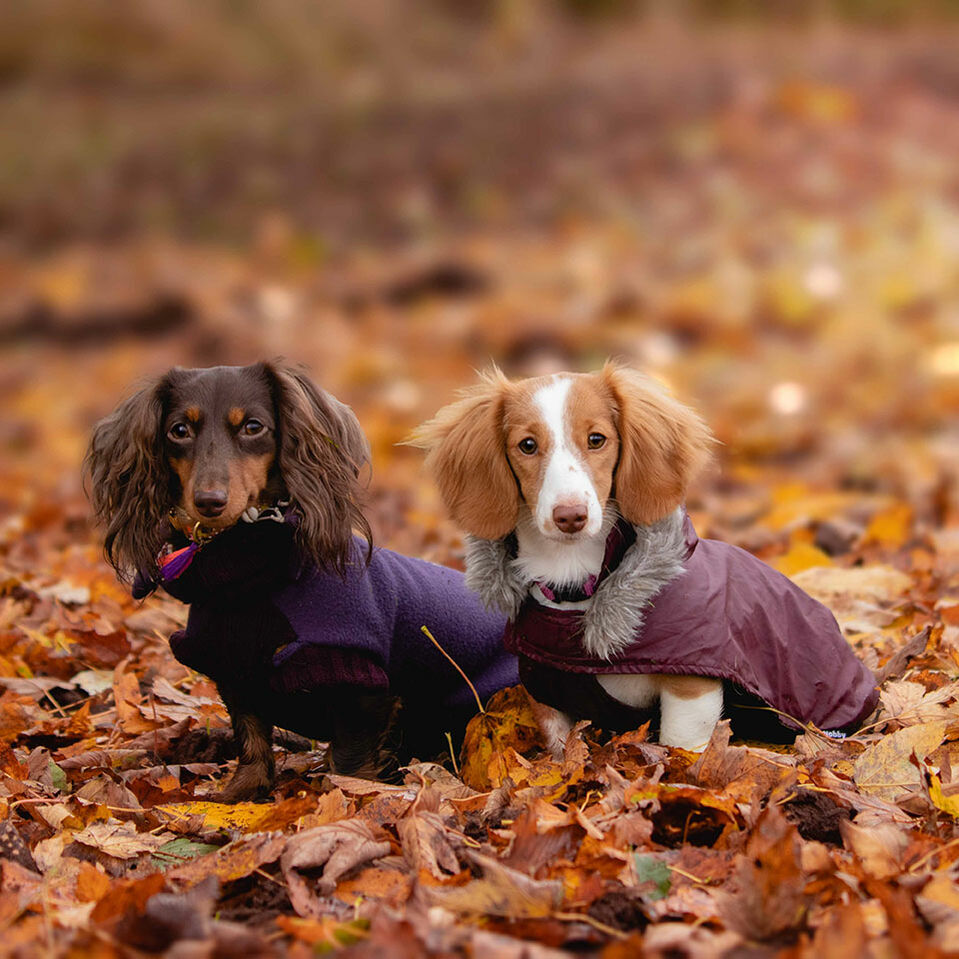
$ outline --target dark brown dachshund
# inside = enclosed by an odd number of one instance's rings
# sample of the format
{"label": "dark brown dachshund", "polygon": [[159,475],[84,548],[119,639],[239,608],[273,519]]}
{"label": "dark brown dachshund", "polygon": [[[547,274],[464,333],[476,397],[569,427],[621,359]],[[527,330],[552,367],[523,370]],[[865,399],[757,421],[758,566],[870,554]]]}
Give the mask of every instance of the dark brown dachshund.
{"label": "dark brown dachshund", "polygon": [[265,795],[274,784],[273,725],[331,742],[330,763],[339,773],[380,776],[403,757],[442,749],[444,731],[459,734],[475,707],[463,681],[419,629],[428,624],[485,695],[516,681],[515,660],[501,650],[503,619],[482,609],[457,572],[370,546],[370,528],[359,506],[358,472],[368,459],[368,446],[353,411],[312,384],[304,374],[276,362],[242,367],[173,370],[139,391],[95,427],[85,466],[93,508],[105,531],[105,550],[118,573],[142,597],[158,586],[191,605],[188,627],[170,637],[176,658],[213,678],[231,716],[239,757],[238,770],[219,798],[231,802]]}
{"label": "dark brown dachshund", "polygon": [[354,528],[370,536],[369,526],[357,503],[357,472],[368,459],[368,444],[351,409],[317,388],[303,373],[278,364],[263,363],[241,368],[174,369],[127,400],[95,428],[86,463],[94,511],[106,530],[105,547],[110,561],[127,581],[137,573],[157,573],[157,554],[167,538],[170,508],[177,507],[176,523],[188,535],[196,525],[210,533],[233,526],[248,507],[272,505],[283,498],[297,501],[300,518],[296,536],[299,548],[315,562],[342,569],[350,554]]}

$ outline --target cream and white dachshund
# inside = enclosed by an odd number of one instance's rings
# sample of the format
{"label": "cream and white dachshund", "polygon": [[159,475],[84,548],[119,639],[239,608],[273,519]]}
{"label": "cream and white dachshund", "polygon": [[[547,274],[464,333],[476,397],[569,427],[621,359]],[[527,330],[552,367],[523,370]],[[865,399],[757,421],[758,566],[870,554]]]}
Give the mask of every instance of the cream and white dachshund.
{"label": "cream and white dachshund", "polygon": [[[609,363],[599,373],[563,373],[512,382],[495,369],[415,432],[411,443],[428,451],[427,465],[455,522],[468,534],[483,541],[499,541],[510,536],[510,575],[524,585],[527,600],[554,609],[588,609],[594,600],[590,586],[600,576],[611,528],[620,520],[645,528],[681,511],[689,483],[708,459],[713,438],[701,419],[641,373]],[[722,680],[693,675],[611,673],[594,676],[605,692],[619,703],[638,709],[660,706],[660,742],[690,750],[703,750],[723,710]],[[538,703],[537,716],[553,755],[561,755],[567,735],[575,720],[589,717],[570,707],[563,712]]]}

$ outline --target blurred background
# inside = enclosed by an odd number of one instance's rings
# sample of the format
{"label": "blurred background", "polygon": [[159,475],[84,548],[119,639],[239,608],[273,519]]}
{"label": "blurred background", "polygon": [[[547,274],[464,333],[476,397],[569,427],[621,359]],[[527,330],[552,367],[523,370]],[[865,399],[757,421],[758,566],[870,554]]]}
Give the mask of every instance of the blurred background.
{"label": "blurred background", "polygon": [[420,466],[420,453],[394,445],[494,360],[511,374],[594,368],[612,355],[648,370],[703,412],[721,441],[718,468],[700,482],[691,504],[704,529],[774,558],[792,550],[797,530],[825,562],[867,535],[875,515],[890,517],[900,545],[935,529],[942,582],[959,569],[952,556],[959,393],[959,6],[955,0],[781,0],[457,0],[322,2],[303,0],[3,0],[0,26],[0,561],[19,575],[94,554],[78,470],[90,427],[138,383],[172,365],[236,364],[281,355],[307,366],[321,384],[355,407],[374,447],[370,511],[381,542],[431,558],[456,562],[460,544]]}

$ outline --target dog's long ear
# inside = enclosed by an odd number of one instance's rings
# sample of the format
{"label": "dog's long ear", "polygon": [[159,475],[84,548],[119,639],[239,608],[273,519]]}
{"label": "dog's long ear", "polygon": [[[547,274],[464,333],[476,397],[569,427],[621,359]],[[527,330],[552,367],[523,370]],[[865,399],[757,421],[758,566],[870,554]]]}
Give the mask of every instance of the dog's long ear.
{"label": "dog's long ear", "polygon": [[696,413],[675,400],[651,379],[638,372],[609,363],[598,375],[612,395],[620,442],[620,456],[614,479],[614,495],[622,515],[632,524],[648,524],[663,517],[683,502],[689,484],[709,459],[713,438],[708,428]]}
{"label": "dog's long ear", "polygon": [[111,414],[95,425],[84,462],[84,483],[97,520],[105,529],[104,552],[121,579],[129,582],[138,571],[149,578],[157,573],[156,561],[163,539],[167,512],[171,504],[170,475],[163,453],[163,432],[164,398],[168,389],[168,378],[164,376],[128,398]]}
{"label": "dog's long ear", "polygon": [[353,532],[358,530],[372,545],[372,532],[359,504],[359,473],[370,457],[369,445],[355,415],[350,408],[316,386],[303,371],[278,363],[264,364],[264,371],[273,390],[278,430],[278,465],[283,482],[299,514],[297,540],[302,553],[319,566],[343,572],[352,555]]}
{"label": "dog's long ear", "polygon": [[518,487],[506,457],[503,415],[505,397],[510,385],[501,373],[495,369],[484,377],[481,384],[465,392],[462,399],[440,410],[434,418],[418,427],[407,441],[411,445],[427,450],[426,469],[434,475],[442,498],[454,521],[466,532],[483,539],[499,539],[511,532],[516,526],[519,503]]}

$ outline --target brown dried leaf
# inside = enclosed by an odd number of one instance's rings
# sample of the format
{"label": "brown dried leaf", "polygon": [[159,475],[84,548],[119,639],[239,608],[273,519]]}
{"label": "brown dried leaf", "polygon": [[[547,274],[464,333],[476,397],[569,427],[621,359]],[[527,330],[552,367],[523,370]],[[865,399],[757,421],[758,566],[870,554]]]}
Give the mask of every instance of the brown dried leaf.
{"label": "brown dried leaf", "polygon": [[829,607],[844,630],[852,632],[869,632],[890,625],[898,617],[898,609],[905,603],[907,594],[912,585],[912,579],[907,575],[885,564],[852,568],[836,567],[817,567],[805,570],[792,577],[796,584]]}
{"label": "brown dried leaf", "polygon": [[944,704],[954,701],[959,695],[959,683],[951,683],[929,692],[921,683],[910,681],[897,681],[887,683],[879,693],[883,709],[880,719],[893,719],[902,726],[906,726],[948,719],[951,713],[957,712],[948,708]]}
{"label": "brown dried leaf", "polygon": [[189,885],[197,884],[212,875],[222,882],[230,882],[247,876],[262,866],[279,858],[286,846],[286,837],[277,833],[258,833],[232,842],[215,852],[198,858],[168,871],[165,875],[170,879]]}
{"label": "brown dried leaf", "polygon": [[135,735],[155,728],[162,723],[149,721],[144,718],[140,708],[142,700],[137,677],[131,669],[131,658],[126,658],[117,664],[114,673],[113,692],[117,715],[117,723],[124,732]]}
{"label": "brown dried leaf", "polygon": [[133,822],[110,822],[93,822],[84,829],[73,834],[73,840],[119,859],[132,859],[145,852],[153,852],[172,838],[172,834],[158,835],[151,833],[138,833]]}
{"label": "brown dried leaf", "polygon": [[490,857],[474,854],[470,858],[482,869],[483,877],[458,887],[435,887],[424,890],[430,902],[455,912],[474,915],[504,916],[513,919],[546,917],[558,908],[563,896],[563,883],[553,880],[534,880]]}
{"label": "brown dried leaf", "polygon": [[424,869],[437,879],[444,879],[460,870],[459,861],[452,847],[442,818],[435,812],[415,812],[398,823],[398,830],[404,856],[412,868],[417,872]]}
{"label": "brown dried leaf", "polygon": [[959,923],[959,889],[951,876],[938,872],[924,887],[916,899],[916,904],[926,921],[934,926]]}
{"label": "brown dried leaf", "polygon": [[390,843],[365,822],[354,820],[334,823],[299,833],[291,837],[281,858],[281,867],[289,888],[291,903],[299,915],[309,917],[321,916],[324,910],[302,874],[306,870],[322,868],[322,875],[315,885],[321,896],[332,894],[340,877],[359,866],[388,855],[391,849]]}
{"label": "brown dried leaf", "polygon": [[122,810],[134,812],[138,812],[142,809],[136,797],[128,788],[105,775],[100,775],[86,782],[76,793],[77,798],[97,803],[109,807],[113,810]]}
{"label": "brown dried leaf", "polygon": [[867,955],[868,936],[860,904],[855,901],[829,909],[816,928],[810,955],[822,959],[850,959],[854,956]]}
{"label": "brown dried leaf", "polygon": [[921,761],[942,743],[947,726],[946,721],[937,721],[904,728],[886,736],[869,746],[855,762],[853,772],[855,782],[863,792],[891,801],[919,785],[920,777],[919,771],[909,758],[914,755]]}
{"label": "brown dried leaf", "polygon": [[734,878],[735,892],[724,892],[719,899],[720,914],[727,925],[749,939],[764,940],[789,930],[800,928],[810,901],[805,896],[805,877],[802,871],[800,849],[801,840],[795,827],[787,821],[778,806],[772,805],[762,812],[747,842],[744,855],[738,858]]}
{"label": "brown dried leaf", "polygon": [[909,843],[909,836],[904,830],[891,823],[864,827],[844,819],[839,827],[846,848],[855,854],[865,872],[876,879],[887,879],[899,874],[902,870],[902,857]]}
{"label": "brown dried leaf", "polygon": [[362,899],[373,900],[397,908],[409,899],[414,887],[414,878],[407,873],[396,868],[374,867],[361,868],[356,875],[343,878],[338,882],[335,892],[336,898],[351,905]]}
{"label": "brown dried leaf", "polygon": [[[876,679],[879,684],[885,683],[888,679],[898,677],[904,673],[912,659],[924,652],[934,631],[930,627],[926,626],[907,640],[903,645],[898,648],[881,669],[876,672]],[[937,627],[936,633],[941,635],[941,627]]]}
{"label": "brown dried leaf", "polygon": [[[663,923],[649,928],[644,934],[642,944],[642,956],[646,959],[670,959],[678,955],[692,959],[722,959],[726,956],[735,955],[735,948],[741,944],[743,938],[732,930],[716,931],[699,926],[674,923]],[[636,954],[636,944],[624,943],[622,951],[609,950],[610,959],[623,959]]]}

